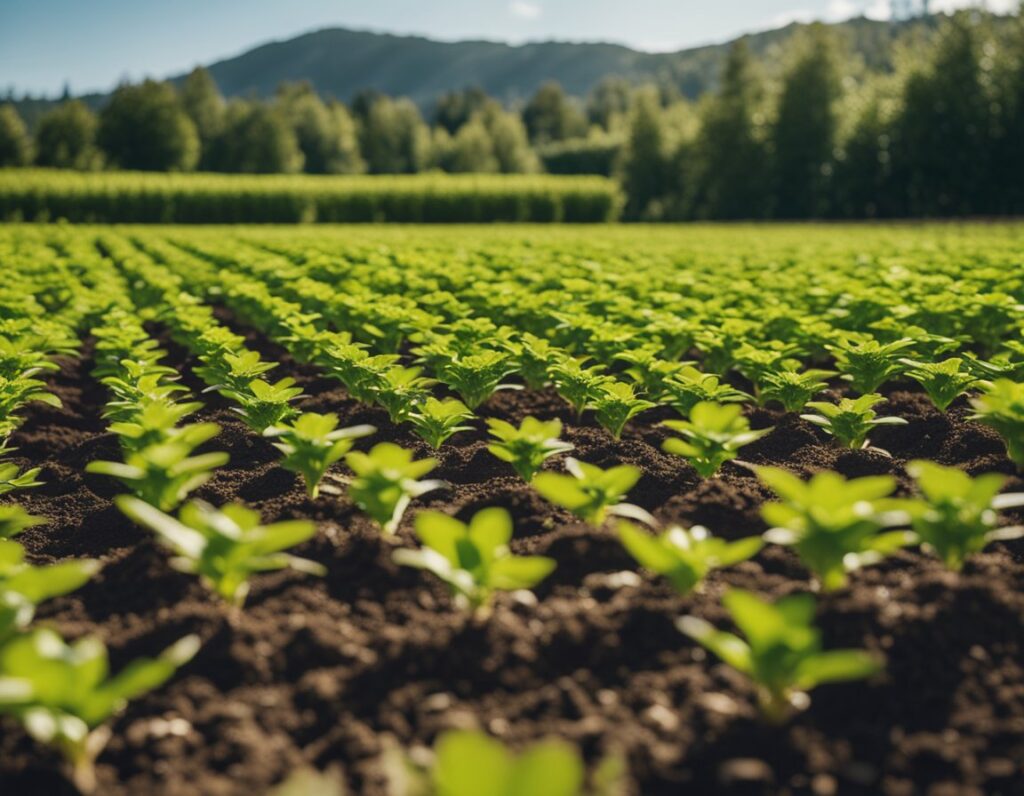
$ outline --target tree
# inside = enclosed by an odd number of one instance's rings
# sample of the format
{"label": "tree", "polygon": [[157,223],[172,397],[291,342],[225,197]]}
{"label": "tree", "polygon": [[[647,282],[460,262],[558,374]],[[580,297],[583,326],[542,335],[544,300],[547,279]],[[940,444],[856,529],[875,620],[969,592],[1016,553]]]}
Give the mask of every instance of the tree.
{"label": "tree", "polygon": [[124,169],[163,171],[187,171],[195,168],[200,152],[200,144],[195,125],[185,112],[173,87],[167,83],[148,80],[141,84],[119,86],[101,113],[98,140],[109,161]]}
{"label": "tree", "polygon": [[985,211],[988,207],[986,176],[990,174],[991,116],[992,99],[982,64],[982,44],[979,30],[969,14],[959,13],[945,24],[936,42],[930,62],[908,78],[903,97],[903,110],[899,124],[900,159],[904,167],[909,212],[916,215],[950,215]]}
{"label": "tree", "polygon": [[202,151],[200,161],[204,168],[209,167],[209,148],[212,142],[223,130],[225,111],[225,102],[213,78],[205,68],[196,67],[186,78],[182,85],[181,92],[182,106],[195,126],[198,134]]}
{"label": "tree", "polygon": [[263,102],[235,100],[228,105],[223,131],[211,144],[211,163],[214,170],[241,173],[294,173],[302,170],[303,156],[291,127],[279,111]]}
{"label": "tree", "polygon": [[305,158],[305,170],[310,173],[357,173],[366,169],[359,154],[354,123],[344,106],[339,103],[325,104],[315,92],[309,82],[282,86],[277,93],[277,102],[282,112],[291,125],[299,146]]}
{"label": "tree", "polygon": [[838,215],[855,218],[889,217],[902,214],[902,198],[894,177],[892,152],[893,136],[892,112],[886,110],[890,104],[885,97],[873,95],[865,98],[853,112],[855,116],[852,128],[842,145],[835,172],[835,208]]}
{"label": "tree", "polygon": [[662,125],[660,99],[656,87],[647,87],[636,93],[629,121],[628,138],[623,154],[621,178],[627,197],[626,212],[632,217],[657,216],[657,209],[652,205],[664,195],[667,176],[667,160],[664,143],[665,135]]}
{"label": "tree", "polygon": [[473,86],[460,91],[444,93],[437,102],[434,114],[434,124],[443,127],[449,134],[454,134],[476,114],[493,102],[483,89],[477,86]]}
{"label": "tree", "polygon": [[544,143],[562,140],[586,133],[586,123],[582,114],[567,96],[559,83],[552,81],[541,86],[527,104],[522,115],[531,141],[535,143]]}
{"label": "tree", "polygon": [[96,116],[85,104],[78,100],[71,100],[56,106],[41,117],[36,132],[36,164],[46,167],[80,169],[93,169],[98,167],[102,158],[95,145],[98,123]]}
{"label": "tree", "polygon": [[704,105],[696,147],[696,164],[700,169],[697,190],[701,213],[713,218],[731,219],[764,217],[768,208],[767,153],[762,127],[763,86],[745,39],[740,39],[730,49],[723,72],[720,90]]}
{"label": "tree", "polygon": [[1017,215],[1024,214],[1024,112],[1024,14],[1019,14],[1006,44],[1005,58],[1000,59],[1001,67],[997,77],[997,97],[994,107],[999,109],[990,170],[991,177],[992,195],[1003,200],[993,208],[997,212]]}
{"label": "tree", "polygon": [[610,76],[602,79],[590,95],[587,105],[587,115],[590,122],[599,126],[606,130],[611,130],[615,128],[616,124],[625,119],[629,111],[633,88],[630,82],[624,78],[616,76]]}
{"label": "tree", "polygon": [[360,149],[371,173],[414,173],[422,170],[427,163],[430,153],[430,133],[415,104],[404,98],[395,100],[381,95],[369,102],[360,129]]}
{"label": "tree", "polygon": [[[444,170],[450,172],[483,173],[491,173],[499,171],[499,163],[494,154],[493,142],[487,128],[480,117],[476,117],[462,125],[454,136],[448,136],[448,140],[439,142],[444,148],[437,154],[438,165]],[[447,130],[440,126],[439,130],[447,136]]]}
{"label": "tree", "polygon": [[21,118],[13,106],[6,104],[0,107],[0,167],[19,166],[28,165],[31,159],[31,141],[25,125]]}
{"label": "tree", "polygon": [[489,133],[498,171],[502,173],[533,173],[540,169],[538,156],[531,147],[525,125],[518,114],[507,112],[496,102],[492,100],[477,114]]}
{"label": "tree", "polygon": [[833,39],[826,26],[816,24],[811,27],[796,60],[785,75],[772,135],[774,150],[774,186],[777,216],[783,218],[817,218],[827,213],[839,119],[836,106],[841,93],[841,83]]}

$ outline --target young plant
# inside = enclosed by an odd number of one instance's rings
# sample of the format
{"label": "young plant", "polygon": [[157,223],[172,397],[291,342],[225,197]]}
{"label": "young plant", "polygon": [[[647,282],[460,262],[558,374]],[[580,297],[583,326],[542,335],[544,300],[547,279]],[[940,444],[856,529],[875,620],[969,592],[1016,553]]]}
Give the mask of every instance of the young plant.
{"label": "young plant", "polygon": [[228,463],[228,453],[212,452],[191,456],[194,448],[219,433],[219,426],[211,423],[192,427],[197,432],[187,438],[180,437],[169,442],[159,443],[128,454],[125,462],[93,461],[86,466],[86,472],[107,475],[118,479],[139,497],[162,511],[169,511],[182,502],[188,494],[212,478],[214,469]]}
{"label": "young plant", "polygon": [[825,402],[811,402],[806,405],[817,412],[816,414],[802,414],[801,418],[821,428],[843,445],[852,449],[869,447],[868,435],[874,428],[884,425],[906,425],[907,421],[898,417],[878,417],[873,407],[886,400],[883,396],[876,394],[865,394],[855,399],[843,398],[836,404]]}
{"label": "young plant", "polygon": [[115,498],[116,505],[130,519],[156,533],[176,554],[171,564],[180,571],[199,576],[205,585],[235,607],[241,608],[249,591],[249,578],[255,573],[290,568],[318,576],[326,575],[326,569],[318,563],[281,552],[311,538],[315,533],[314,522],[295,520],[263,526],[258,513],[235,503],[218,509],[201,501],[193,501],[183,506],[177,519],[134,497],[122,495]]}
{"label": "young plant", "polygon": [[985,387],[984,392],[972,401],[974,412],[972,418],[994,429],[1003,438],[1009,458],[1017,464],[1019,468],[1024,468],[1024,383],[1017,383],[1004,379],[998,379]]}
{"label": "young plant", "polygon": [[711,536],[708,530],[702,526],[695,526],[687,530],[675,525],[657,537],[627,522],[620,522],[619,533],[622,544],[640,565],[667,578],[680,594],[686,595],[700,586],[709,572],[715,569],[727,567],[749,559],[758,553],[763,545],[763,539],[753,537],[731,542]]}
{"label": "young plant", "polygon": [[655,344],[617,354],[614,359],[627,363],[626,373],[652,401],[660,401],[666,393],[665,382],[684,368],[692,364],[665,359],[662,355],[662,346]]}
{"label": "young plant", "polygon": [[450,730],[441,735],[435,744],[429,764],[417,763],[400,751],[387,755],[385,762],[389,793],[398,796],[608,796],[621,793],[616,782],[619,767],[603,765],[594,773],[594,788],[589,790],[584,787],[585,771],[579,751],[565,741],[554,739],[535,742],[516,755],[500,741],[474,730]]}
{"label": "young plant", "polygon": [[849,382],[854,390],[862,394],[875,393],[883,383],[902,374],[905,369],[900,357],[906,350],[914,345],[914,340],[907,337],[884,343],[869,337],[851,337],[843,337],[837,343],[824,346],[835,358],[836,367],[843,374],[841,378]]}
{"label": "young plant", "polygon": [[289,471],[299,474],[304,478],[308,496],[312,499],[318,498],[320,482],[329,468],[351,450],[354,440],[375,433],[377,429],[371,425],[361,425],[337,429],[338,419],[337,414],[304,413],[290,424],[270,427],[263,432],[264,436],[279,439],[273,445],[284,455],[280,465]]}
{"label": "young plant", "polygon": [[467,524],[441,512],[429,511],[418,513],[415,520],[416,533],[425,547],[418,550],[402,549],[395,552],[393,558],[399,564],[429,571],[447,583],[459,607],[481,612],[486,611],[496,591],[530,589],[550,574],[555,567],[555,560],[540,556],[514,556],[508,546],[513,534],[512,520],[508,512],[500,508],[488,508],[477,512]]}
{"label": "young plant", "polygon": [[442,366],[440,374],[443,381],[460,396],[469,409],[474,410],[490,397],[498,389],[519,389],[518,385],[501,385],[501,380],[515,370],[515,364],[508,353],[494,351],[483,352],[462,357],[454,357]]}
{"label": "young plant", "polygon": [[498,458],[511,464],[516,473],[529,484],[548,458],[573,450],[574,446],[561,440],[562,424],[560,420],[541,421],[529,415],[522,422],[518,429],[506,421],[498,419],[488,419],[487,423],[493,440],[487,450]]}
{"label": "young plant", "polygon": [[919,383],[929,396],[934,404],[941,412],[945,412],[948,407],[955,399],[981,381],[968,369],[964,367],[964,359],[953,357],[936,363],[919,362],[909,359],[901,359],[902,364],[906,367],[906,375]]}
{"label": "young plant", "polygon": [[216,435],[220,428],[214,423],[199,423],[179,425],[183,419],[197,410],[200,404],[157,401],[145,404],[132,418],[114,422],[109,425],[109,430],[118,436],[122,450],[128,453],[135,452],[154,445],[172,442],[177,442],[194,448]]}
{"label": "young plant", "polygon": [[245,350],[240,352],[229,352],[212,354],[202,357],[205,364],[195,369],[197,375],[210,385],[203,392],[226,390],[236,392],[246,392],[252,382],[259,379],[264,374],[277,367],[277,363],[264,362],[257,351]]}
{"label": "young plant", "polygon": [[385,534],[390,535],[395,532],[411,499],[443,486],[445,482],[438,480],[419,480],[437,466],[437,460],[432,458],[413,461],[414,453],[392,443],[384,442],[375,446],[367,453],[354,451],[346,455],[346,462],[355,475],[349,486],[349,494],[353,501],[377,523]]}
{"label": "young plant", "polygon": [[436,449],[458,432],[473,430],[472,426],[462,424],[476,417],[462,401],[454,398],[438,399],[430,396],[412,412],[408,418],[422,439]]}
{"label": "young plant", "polygon": [[835,371],[812,369],[800,372],[786,369],[765,374],[760,384],[760,398],[763,405],[774,400],[781,404],[787,412],[800,412],[813,396],[828,387],[826,379],[835,375]]}
{"label": "young plant", "polygon": [[916,460],[908,464],[907,471],[915,480],[925,500],[910,501],[907,508],[911,516],[911,526],[924,546],[942,559],[946,566],[954,570],[960,570],[968,557],[981,551],[990,542],[1017,539],[1024,536],[1024,526],[998,527],[997,510],[1024,506],[1024,493],[998,494],[1008,479],[1000,474],[985,474],[973,479],[959,468],[942,466],[930,461]]}
{"label": "young plant", "polygon": [[256,379],[249,383],[245,389],[237,390],[228,388],[221,391],[223,395],[239,405],[232,409],[240,415],[247,425],[259,434],[267,428],[279,424],[295,415],[297,411],[290,404],[302,396],[302,389],[294,386],[295,380],[290,377],[286,377],[273,384],[261,379]]}
{"label": "young plant", "polygon": [[[10,462],[0,462],[0,496],[4,495],[17,490],[31,488],[43,485],[42,481],[36,480],[42,468],[36,467],[20,473],[18,466]],[[9,452],[10,448],[4,449]]]}
{"label": "young plant", "polygon": [[896,487],[895,479],[889,476],[876,476],[847,480],[835,472],[818,473],[806,482],[780,468],[760,467],[757,471],[761,480],[783,500],[765,504],[761,511],[762,517],[773,527],[763,535],[766,541],[794,548],[804,564],[817,578],[823,590],[832,591],[846,586],[848,572],[875,562],[914,541],[914,535],[906,531],[882,532],[889,527],[906,524],[907,516],[900,502],[887,499]]}
{"label": "young plant", "polygon": [[636,397],[632,386],[626,383],[617,381],[609,381],[599,386],[597,392],[590,405],[598,421],[615,439],[619,439],[625,423],[640,413],[656,405],[652,402]]}
{"label": "young plant", "polygon": [[570,475],[543,471],[533,478],[533,486],[548,501],[565,508],[592,526],[599,527],[609,514],[636,519],[647,524],[655,524],[653,518],[642,508],[622,501],[641,477],[640,469],[631,465],[619,465],[606,470],[570,457],[566,461],[566,469]]}
{"label": "young plant", "polygon": [[811,595],[801,594],[784,597],[773,605],[748,592],[734,589],[724,594],[723,601],[735,624],[745,638],[717,629],[704,619],[688,616],[678,619],[678,628],[733,668],[749,677],[756,685],[762,715],[771,723],[782,723],[795,711],[804,710],[811,703],[807,692],[824,683],[865,679],[883,670],[884,659],[867,651],[850,649],[822,651],[821,634],[812,624],[815,612],[815,601]]}
{"label": "young plant", "polygon": [[520,334],[519,340],[506,343],[506,347],[512,354],[518,364],[519,371],[529,389],[538,390],[542,388],[549,382],[549,368],[558,355],[558,349],[547,340],[536,336],[528,332]]}
{"label": "young plant", "polygon": [[75,784],[85,794],[95,789],[94,763],[112,734],[105,722],[125,707],[129,701],[162,685],[199,650],[200,641],[196,635],[186,636],[156,657],[136,659],[114,676],[110,676],[108,652],[97,637],[82,638],[69,645],[53,630],[40,628],[14,637],[0,648],[0,712],[15,717],[35,740],[55,747],[63,755]]}
{"label": "young plant", "polygon": [[582,361],[569,356],[564,356],[552,364],[549,372],[557,393],[571,405],[575,411],[577,418],[581,417],[584,410],[599,393],[599,387],[608,380],[608,376],[602,375],[598,366],[585,367]]}
{"label": "young plant", "polygon": [[46,523],[44,518],[28,514],[22,507],[12,504],[0,505],[0,539],[10,539],[28,529]]}
{"label": "young plant", "polygon": [[736,458],[740,449],[770,433],[772,428],[752,430],[747,419],[742,414],[742,407],[736,404],[722,405],[709,402],[700,402],[692,408],[689,420],[665,420],[665,426],[681,434],[683,438],[669,438],[662,445],[666,452],[686,458],[702,477],[707,478],[715,475],[724,463]]}
{"label": "young plant", "polygon": [[[47,599],[66,594],[81,587],[100,569],[99,561],[85,559],[64,561],[44,566],[34,566],[26,562],[24,548],[16,542],[0,539],[0,602],[6,609],[14,609],[14,627],[23,628],[32,620],[36,606]],[[0,632],[0,646],[4,640],[4,633]]]}
{"label": "young plant", "polygon": [[436,380],[421,376],[422,368],[394,365],[386,370],[380,382],[373,391],[373,399],[387,411],[393,423],[404,423],[421,403],[429,397],[429,388],[436,384]]}
{"label": "young plant", "polygon": [[710,402],[723,404],[744,402],[753,399],[750,395],[721,382],[719,376],[704,373],[694,367],[686,365],[664,382],[664,390],[672,406],[684,417],[688,417],[697,403]]}

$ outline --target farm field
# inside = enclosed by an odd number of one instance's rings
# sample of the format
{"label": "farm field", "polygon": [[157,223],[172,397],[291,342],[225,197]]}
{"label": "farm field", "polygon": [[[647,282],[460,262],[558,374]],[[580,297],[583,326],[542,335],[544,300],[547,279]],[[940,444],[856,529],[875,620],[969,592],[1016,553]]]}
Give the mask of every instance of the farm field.
{"label": "farm field", "polygon": [[[302,226],[0,226],[0,438],[5,439],[0,476],[0,793],[267,794],[302,768],[335,771],[351,794],[423,793],[394,786],[394,760],[408,756],[438,781],[426,751],[452,730],[479,730],[518,752],[549,736],[564,740],[564,779],[519,794],[883,794],[887,796],[1024,794],[1024,394],[1024,224],[776,226]],[[69,651],[62,644],[92,636],[107,647],[113,679],[105,681],[95,643]]]}

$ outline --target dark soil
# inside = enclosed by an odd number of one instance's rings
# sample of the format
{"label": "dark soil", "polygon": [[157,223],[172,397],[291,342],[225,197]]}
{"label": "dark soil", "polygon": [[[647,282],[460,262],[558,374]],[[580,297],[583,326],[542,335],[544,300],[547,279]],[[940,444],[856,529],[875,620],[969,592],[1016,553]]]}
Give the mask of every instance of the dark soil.
{"label": "dark soil", "polygon": [[[378,757],[386,744],[427,745],[445,728],[477,726],[516,745],[552,733],[577,743],[592,763],[608,752],[627,756],[636,794],[853,794],[903,796],[1024,794],[1024,549],[998,544],[954,575],[923,554],[909,552],[853,576],[851,588],[819,599],[819,619],[829,647],[858,646],[885,652],[886,673],[870,682],[828,686],[815,690],[811,708],[779,729],[758,721],[750,684],[680,635],[674,619],[689,612],[726,625],[719,597],[731,585],[773,596],[809,589],[808,576],[789,552],[769,547],[753,561],[712,576],[703,593],[685,598],[634,565],[608,528],[596,532],[546,503],[487,452],[483,431],[462,433],[441,449],[436,474],[450,485],[414,503],[396,543],[413,544],[409,520],[417,508],[443,509],[464,518],[484,506],[505,506],[516,519],[516,551],[552,555],[559,568],[534,594],[503,594],[484,623],[456,612],[443,588],[428,576],[391,563],[393,549],[343,495],[325,495],[313,503],[292,476],[275,465],[276,451],[244,427],[221,398],[209,395],[202,416],[224,426],[213,447],[230,452],[231,460],[198,495],[217,504],[238,498],[259,509],[266,521],[297,517],[317,519],[319,535],[297,551],[329,567],[323,580],[285,571],[256,578],[244,613],[234,615],[195,580],[170,568],[166,552],[111,507],[119,487],[106,478],[82,474],[86,462],[119,454],[99,415],[106,395],[89,376],[91,348],[87,341],[81,360],[66,360],[51,382],[65,407],[32,406],[15,440],[22,460],[43,465],[46,485],[22,495],[25,508],[50,520],[20,537],[38,562],[85,555],[103,559],[103,572],[81,591],[43,606],[40,617],[71,637],[95,632],[110,646],[115,670],[137,655],[155,653],[189,631],[202,635],[203,649],[167,686],[132,703],[114,723],[112,740],[98,761],[103,796],[263,794],[298,767],[340,765],[354,794],[383,794]],[[517,421],[527,414],[563,418],[578,458],[604,466],[628,461],[645,472],[630,498],[667,523],[702,524],[731,539],[761,532],[759,507],[769,496],[748,469],[729,463],[718,478],[702,481],[686,463],[659,450],[665,431],[642,416],[617,443],[588,418],[579,425],[553,391],[498,393],[481,414]],[[995,434],[967,420],[965,404],[942,416],[919,393],[896,390],[885,411],[909,419],[908,426],[879,429],[872,441],[892,454],[841,451],[808,423],[772,410],[752,410],[755,426],[775,425],[775,431],[743,452],[745,461],[783,465],[803,475],[830,468],[851,476],[892,472],[906,491],[905,460],[924,456],[977,473],[997,470],[1011,476],[1008,489],[1024,489]],[[363,446],[386,439],[432,454],[422,442],[267,342],[251,335],[250,343],[282,363],[272,376],[295,375],[308,394],[303,408],[338,412],[344,424],[373,423],[381,431]],[[54,756],[7,720],[0,722],[0,794],[71,794]],[[186,384],[198,391],[189,356],[163,336]]]}

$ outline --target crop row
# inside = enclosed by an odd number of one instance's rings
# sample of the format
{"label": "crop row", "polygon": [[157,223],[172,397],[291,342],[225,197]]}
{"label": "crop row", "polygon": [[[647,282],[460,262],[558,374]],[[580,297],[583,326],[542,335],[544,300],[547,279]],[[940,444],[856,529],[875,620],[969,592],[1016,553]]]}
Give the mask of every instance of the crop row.
{"label": "crop row", "polygon": [[[483,249],[460,262],[460,252],[393,252],[355,246],[332,256],[329,239],[313,238],[302,248],[276,239],[230,240],[142,231],[90,235],[10,232],[1,256],[14,267],[2,330],[5,440],[30,400],[56,401],[38,378],[85,333],[95,340],[95,372],[110,397],[103,412],[123,458],[89,464],[90,471],[117,479],[125,490],[115,505],[171,549],[173,566],[196,576],[235,610],[242,610],[253,574],[288,567],[321,577],[323,565],[287,552],[316,533],[313,522],[296,520],[263,525],[259,514],[237,503],[216,507],[188,497],[228,459],[215,449],[218,426],[189,420],[203,405],[181,383],[152,332],[158,323],[200,362],[194,374],[231,403],[252,432],[273,440],[282,466],[302,477],[312,500],[324,489],[344,492],[395,543],[394,560],[443,580],[456,605],[485,621],[497,592],[532,588],[552,574],[554,559],[512,554],[513,523],[505,509],[484,507],[465,523],[442,512],[418,511],[412,521],[419,546],[404,546],[393,536],[414,499],[443,485],[427,477],[437,463],[387,441],[357,451],[355,442],[376,432],[371,426],[340,427],[337,415],[298,411],[299,389],[291,379],[269,380],[274,366],[216,318],[219,304],[303,361],[342,382],[354,398],[383,407],[395,423],[409,423],[435,449],[476,423],[475,413],[497,390],[552,387],[579,416],[588,411],[615,438],[642,413],[660,411],[670,435],[663,449],[684,459],[705,479],[727,466],[749,468],[778,498],[762,507],[767,534],[728,542],[703,528],[665,527],[627,498],[642,473],[630,464],[604,468],[573,458],[558,419],[488,420],[489,450],[544,498],[597,528],[614,518],[621,543],[642,567],[664,576],[682,595],[699,588],[709,572],[750,559],[767,543],[791,547],[822,592],[844,588],[851,572],[917,544],[955,570],[991,542],[1019,538],[1024,528],[1005,526],[1000,512],[1024,506],[1024,495],[1003,494],[1005,475],[975,476],[923,460],[906,465],[915,492],[899,497],[892,476],[845,479],[828,471],[804,480],[786,470],[750,465],[739,456],[772,429],[753,427],[742,407],[753,402],[800,414],[846,447],[865,448],[875,427],[903,422],[884,413],[886,388],[901,380],[918,382],[941,413],[968,394],[977,419],[999,431],[1016,466],[1024,466],[1024,359],[1021,276],[981,266],[894,267],[880,277],[854,277],[860,262],[822,275],[830,293],[780,262],[763,287],[750,280],[747,263],[724,264],[698,281],[686,263],[667,274],[653,267],[603,268],[584,254],[547,273],[520,267]],[[137,661],[110,677],[103,645],[91,637],[67,644],[55,631],[32,623],[35,604],[80,587],[98,568],[93,560],[34,567],[13,537],[42,521],[5,502],[0,518],[0,599],[0,711],[18,717],[30,734],[61,749],[83,791],[93,785],[92,764],[108,737],[107,721],[128,699],[160,685],[196,652],[199,639],[188,635],[157,658]],[[798,595],[772,604],[737,589],[723,598],[740,636],[693,617],[680,617],[679,629],[756,683],[764,717],[779,722],[808,705],[807,693],[819,683],[868,677],[885,666],[878,652],[823,649],[812,595]],[[477,770],[476,755],[498,758],[507,769],[565,771],[563,795],[583,788],[577,755],[564,747],[536,747],[517,759],[485,738],[457,733],[439,740],[434,769],[421,774],[442,789],[448,770]],[[38,473],[5,466],[2,493],[36,486]],[[533,754],[553,756],[548,768],[533,769]],[[899,305],[885,283],[898,281]]]}

